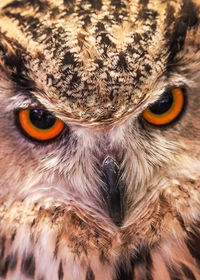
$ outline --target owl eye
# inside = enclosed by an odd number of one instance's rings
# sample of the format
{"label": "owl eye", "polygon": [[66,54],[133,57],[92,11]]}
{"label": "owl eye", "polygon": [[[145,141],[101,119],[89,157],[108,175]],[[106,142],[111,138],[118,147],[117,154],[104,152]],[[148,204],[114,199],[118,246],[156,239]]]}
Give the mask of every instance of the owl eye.
{"label": "owl eye", "polygon": [[146,109],[143,113],[143,118],[148,122],[154,125],[166,125],[170,123],[176,119],[180,114],[183,108],[184,104],[184,97],[183,90],[180,88],[175,88],[170,91],[165,92],[161,99]]}
{"label": "owl eye", "polygon": [[34,139],[41,141],[46,141],[54,139],[56,137],[63,131],[64,127],[64,123],[59,119],[54,116],[48,112],[44,110],[38,109],[27,109],[19,111],[18,118],[18,122],[20,126],[25,133],[27,135]]}

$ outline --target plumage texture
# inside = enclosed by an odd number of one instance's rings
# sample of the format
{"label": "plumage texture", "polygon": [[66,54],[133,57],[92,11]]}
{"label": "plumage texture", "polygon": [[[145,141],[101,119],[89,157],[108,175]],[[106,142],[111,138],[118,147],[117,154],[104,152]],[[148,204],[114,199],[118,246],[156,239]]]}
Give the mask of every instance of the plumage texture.
{"label": "plumage texture", "polygon": [[[199,0],[189,0],[87,0],[1,0],[0,7],[0,194],[0,279],[16,279],[125,280],[141,280],[200,279],[200,120],[200,53]],[[47,110],[65,122],[66,128],[59,137],[47,143],[32,141],[23,135],[16,125],[16,111],[29,108],[41,108]],[[161,97],[164,92],[175,87],[183,88],[187,99],[184,111],[175,122],[164,127],[153,127],[142,118],[142,112]]]}

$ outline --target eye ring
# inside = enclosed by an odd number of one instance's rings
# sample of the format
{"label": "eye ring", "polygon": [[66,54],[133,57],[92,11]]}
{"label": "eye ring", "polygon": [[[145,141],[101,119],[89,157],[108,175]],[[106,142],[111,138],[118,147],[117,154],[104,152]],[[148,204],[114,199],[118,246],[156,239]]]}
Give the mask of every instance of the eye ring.
{"label": "eye ring", "polygon": [[[46,141],[51,140],[57,137],[63,131],[64,127],[64,122],[54,116],[48,112],[44,110],[34,109],[26,109],[18,112],[18,122],[21,128],[26,135],[35,140],[42,141]],[[38,113],[38,122],[37,119],[37,115],[36,116],[36,121],[34,121],[33,116],[34,111],[36,114]],[[42,117],[45,120],[41,120]],[[40,120],[39,117],[39,113],[40,115]]]}
{"label": "eye ring", "polygon": [[[165,112],[157,113],[155,109],[157,108],[159,112],[159,107],[160,103],[165,99],[163,98],[162,98],[157,102],[145,110],[142,115],[143,117],[147,122],[156,126],[161,126],[166,125],[174,121],[180,114],[181,113],[184,106],[184,96],[183,89],[179,88],[175,88],[168,92],[167,91],[168,97],[170,93],[171,95],[171,99],[167,99],[171,101],[169,102],[167,110]],[[150,109],[154,107],[154,112]]]}

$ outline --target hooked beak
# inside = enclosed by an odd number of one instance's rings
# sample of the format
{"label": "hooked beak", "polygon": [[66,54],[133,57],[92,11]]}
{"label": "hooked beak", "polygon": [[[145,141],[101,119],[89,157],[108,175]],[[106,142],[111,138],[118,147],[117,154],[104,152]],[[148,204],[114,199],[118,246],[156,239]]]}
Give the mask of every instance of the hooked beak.
{"label": "hooked beak", "polygon": [[118,226],[121,226],[124,216],[123,198],[124,199],[122,184],[120,181],[120,170],[118,165],[114,159],[109,156],[104,160],[103,165],[103,179],[106,185],[106,189],[103,190],[103,195],[106,202],[109,214],[114,223]]}

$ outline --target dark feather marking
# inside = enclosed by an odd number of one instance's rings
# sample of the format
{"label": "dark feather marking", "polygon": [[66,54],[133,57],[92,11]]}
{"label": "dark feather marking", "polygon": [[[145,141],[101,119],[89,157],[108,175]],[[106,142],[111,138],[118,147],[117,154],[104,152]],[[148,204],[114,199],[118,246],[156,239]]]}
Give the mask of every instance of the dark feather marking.
{"label": "dark feather marking", "polygon": [[180,215],[177,215],[176,217],[180,225],[183,230],[183,231],[187,232],[183,219]]}
{"label": "dark feather marking", "polygon": [[63,64],[66,65],[71,65],[75,66],[76,64],[76,63],[74,59],[74,55],[69,51],[67,51],[64,56],[63,60]]}
{"label": "dark feather marking", "polygon": [[70,82],[69,89],[73,90],[74,89],[80,84],[81,79],[79,75],[78,76],[78,72],[74,72],[74,73]]}
{"label": "dark feather marking", "polygon": [[75,0],[65,0],[63,1],[64,5],[69,6],[70,5],[74,5]]}
{"label": "dark feather marking", "polygon": [[177,219],[179,222],[184,232],[188,233],[187,234],[186,244],[191,254],[197,262],[199,266],[200,264],[200,253],[199,249],[200,241],[200,234],[194,229],[191,230],[193,231],[188,231],[185,226],[184,222],[181,216],[179,215],[177,215]]}
{"label": "dark feather marking", "polygon": [[102,248],[99,253],[99,258],[100,262],[104,265],[105,264],[108,262],[108,259],[107,259],[103,250]]}
{"label": "dark feather marking", "polygon": [[1,277],[5,277],[8,271],[9,264],[9,260],[7,257],[5,261],[1,259],[0,262],[0,275]]}
{"label": "dark feather marking", "polygon": [[4,256],[5,250],[5,243],[6,239],[5,236],[2,236],[1,240],[0,241],[0,247],[1,251],[0,256],[1,260]]}
{"label": "dark feather marking", "polygon": [[125,53],[121,52],[120,52],[117,64],[117,68],[121,71],[128,71],[128,62],[127,62]]}
{"label": "dark feather marking", "polygon": [[[99,22],[96,24],[97,32],[105,31],[105,27],[104,23],[100,22]],[[98,59],[97,58],[97,60],[98,60]]]}
{"label": "dark feather marking", "polygon": [[138,251],[133,253],[133,256],[128,259],[122,256],[121,256],[116,265],[116,277],[112,280],[134,280],[134,273],[135,269],[137,266],[144,267],[145,276],[144,274],[143,277],[138,279],[143,280],[153,280],[152,272],[153,264],[151,255],[148,249],[144,247],[140,248],[138,248]]}
{"label": "dark feather marking", "polygon": [[157,11],[145,8],[142,8],[140,11],[138,16],[139,18],[144,20],[144,25],[145,23],[145,21],[149,19],[150,20],[151,20],[153,24],[153,20],[155,25],[156,23],[156,21],[155,20],[158,15],[158,12]]}
{"label": "dark feather marking", "polygon": [[149,0],[140,0],[140,2],[142,5],[147,6],[149,2]]}
{"label": "dark feather marking", "polygon": [[12,271],[15,270],[17,263],[17,254],[10,254],[12,255],[8,255],[5,260],[1,259],[0,262],[0,276],[5,277],[9,269]]}
{"label": "dark feather marking", "polygon": [[126,18],[128,16],[127,5],[125,2],[126,1],[116,0],[111,0],[111,6],[113,6],[114,7],[113,12],[112,14],[116,22],[121,23],[125,17]]}
{"label": "dark feather marking", "polygon": [[177,219],[179,222],[184,232],[186,232],[187,236],[186,240],[186,244],[191,254],[196,260],[199,265],[200,263],[200,253],[199,249],[200,241],[200,234],[193,228],[192,227],[191,231],[188,231],[181,216],[179,215],[177,215]]}
{"label": "dark feather marking", "polygon": [[19,8],[24,6],[26,4],[22,1],[16,0],[8,4],[4,7],[3,6],[3,10],[4,10],[11,7],[12,8]]}
{"label": "dark feather marking", "polygon": [[[29,75],[24,73],[28,73],[28,70],[25,66],[25,62],[23,58],[22,57],[22,51],[24,51],[23,47],[21,45],[17,44],[16,44],[18,48],[19,49],[15,50],[15,54],[10,54],[5,46],[1,44],[1,40],[3,36],[0,33],[0,53],[5,64],[6,68],[11,70],[12,74],[11,79],[15,82],[16,88],[16,90],[23,90],[25,89],[27,94],[27,91],[35,90],[36,89],[36,85],[34,81],[27,76]],[[6,40],[11,46],[13,42],[9,40],[11,39],[6,38]]]}
{"label": "dark feather marking", "polygon": [[22,260],[21,269],[22,272],[27,276],[31,278],[32,277],[33,279],[35,272],[35,259],[33,254],[29,254],[28,256],[24,256]]}
{"label": "dark feather marking", "polygon": [[59,280],[63,280],[63,275],[64,277],[63,269],[62,262],[61,260],[59,267],[58,276]]}
{"label": "dark feather marking", "polygon": [[14,231],[11,236],[11,241],[13,242],[15,240],[16,232],[17,231]]}
{"label": "dark feather marking", "polygon": [[48,1],[32,0],[14,0],[16,1],[11,1],[13,2],[9,4],[4,7],[4,9],[11,8],[20,8],[25,6],[26,5],[30,5],[39,10],[39,12],[46,12],[49,7],[49,5]]}
{"label": "dark feather marking", "polygon": [[101,10],[102,6],[102,0],[89,0],[89,2],[91,5],[91,7],[95,10]]}
{"label": "dark feather marking", "polygon": [[86,276],[86,280],[95,280],[95,277],[93,272],[91,268],[89,266],[87,272]]}
{"label": "dark feather marking", "polygon": [[185,264],[182,263],[180,264],[181,268],[179,267],[180,268],[169,266],[167,266],[168,271],[170,276],[170,280],[182,280],[185,275],[187,278],[185,279],[190,280],[196,280],[196,279],[193,273],[190,269],[190,268],[185,265]]}
{"label": "dark feather marking", "polygon": [[152,272],[153,264],[151,255],[149,250],[145,247],[141,248],[140,248],[136,256],[136,259],[134,261],[135,267],[139,266],[143,266],[144,268],[145,276],[144,276],[145,278],[139,280],[153,280]]}
{"label": "dark feather marking", "polygon": [[186,241],[186,244],[191,254],[195,259],[197,262],[199,266],[200,264],[200,252],[199,248],[200,244],[200,237],[197,233],[187,232],[187,237],[188,237]]}
{"label": "dark feather marking", "polygon": [[10,270],[15,270],[17,263],[17,254],[12,254],[8,256],[7,259],[7,260],[9,267]]}
{"label": "dark feather marking", "polygon": [[129,264],[127,260],[125,257],[121,256],[118,261],[116,265],[116,274],[114,279],[112,280],[134,280],[134,263],[131,259]]}
{"label": "dark feather marking", "polygon": [[184,264],[182,264],[181,267],[184,274],[187,278],[189,280],[196,280],[196,278],[191,270]]}

